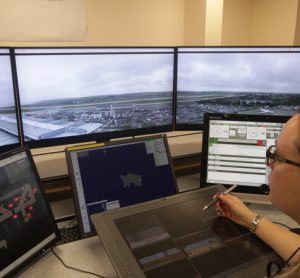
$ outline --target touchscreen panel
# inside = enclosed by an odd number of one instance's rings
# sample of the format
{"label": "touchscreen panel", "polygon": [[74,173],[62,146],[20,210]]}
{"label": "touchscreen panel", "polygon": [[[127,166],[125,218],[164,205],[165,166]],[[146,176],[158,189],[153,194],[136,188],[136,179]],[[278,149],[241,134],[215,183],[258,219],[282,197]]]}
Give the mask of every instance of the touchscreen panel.
{"label": "touchscreen panel", "polygon": [[269,247],[246,229],[222,217],[217,217],[214,208],[202,212],[203,207],[217,191],[223,190],[223,186],[214,186],[212,187],[181,194],[160,202],[151,202],[132,208],[124,209],[117,212],[105,213],[105,215],[96,214],[92,218],[98,233],[108,251],[120,277],[129,277],[129,273],[133,277],[245,277],[264,277],[268,261],[278,257]]}

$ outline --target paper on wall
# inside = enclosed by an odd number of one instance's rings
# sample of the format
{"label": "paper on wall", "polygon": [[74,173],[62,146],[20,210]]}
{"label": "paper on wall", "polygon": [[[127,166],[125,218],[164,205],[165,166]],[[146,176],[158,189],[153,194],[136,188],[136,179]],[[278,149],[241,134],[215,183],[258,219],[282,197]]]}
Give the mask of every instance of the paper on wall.
{"label": "paper on wall", "polygon": [[87,23],[85,11],[85,0],[0,0],[0,41],[81,41],[85,41],[87,34]]}

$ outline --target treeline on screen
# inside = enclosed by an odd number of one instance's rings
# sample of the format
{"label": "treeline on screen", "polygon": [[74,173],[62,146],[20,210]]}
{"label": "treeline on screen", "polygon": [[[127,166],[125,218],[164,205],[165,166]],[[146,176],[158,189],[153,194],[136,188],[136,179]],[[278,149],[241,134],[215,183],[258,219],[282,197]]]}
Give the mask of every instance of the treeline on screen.
{"label": "treeline on screen", "polygon": [[41,147],[88,141],[101,141],[113,138],[179,130],[202,130],[204,113],[292,115],[300,108],[300,83],[297,74],[300,70],[300,47],[276,47],[34,47],[28,48],[12,47],[0,48],[0,152],[22,145],[33,147]]}

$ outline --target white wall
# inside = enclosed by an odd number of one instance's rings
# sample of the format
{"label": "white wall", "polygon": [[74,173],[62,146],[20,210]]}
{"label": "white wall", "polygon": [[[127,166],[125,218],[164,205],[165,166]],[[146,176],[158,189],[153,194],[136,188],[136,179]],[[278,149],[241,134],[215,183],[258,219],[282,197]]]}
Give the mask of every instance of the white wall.
{"label": "white wall", "polygon": [[254,5],[253,0],[224,0],[223,12],[222,37],[222,45],[233,45],[240,46],[246,45],[246,46],[251,44],[252,18],[253,20],[253,7]]}
{"label": "white wall", "polygon": [[[207,0],[207,5],[206,18],[206,26],[205,43],[217,45],[268,45],[294,45],[295,33],[299,0]],[[220,10],[222,6],[222,13],[220,16]]]}
{"label": "white wall", "polygon": [[217,46],[222,44],[222,34],[223,12],[223,6],[224,0],[208,0],[206,3],[206,8],[205,29],[205,45],[212,46]]}
{"label": "white wall", "polygon": [[205,44],[205,31],[206,9],[206,0],[185,0],[184,27],[184,44],[187,45],[192,46],[196,45],[197,46]]}
{"label": "white wall", "polygon": [[88,33],[86,41],[82,42],[0,42],[1,46],[121,46],[165,46],[190,45],[293,45],[295,38],[295,31],[297,19],[298,4],[299,0],[150,0],[85,0],[88,25]]}
{"label": "white wall", "polygon": [[295,31],[296,25],[298,4],[299,0],[254,0],[252,25],[251,40],[251,45],[293,45],[294,41]]}
{"label": "white wall", "polygon": [[130,46],[135,45],[146,46],[144,45],[154,46],[175,45],[184,43],[184,10],[185,0],[127,0],[87,0],[87,9],[89,24],[89,31],[88,38],[89,44],[102,45],[126,45]]}
{"label": "white wall", "polygon": [[0,42],[1,46],[66,46],[155,46],[184,45],[184,14],[185,0],[98,0],[86,0],[86,9],[88,24],[88,33],[86,41],[82,42]]}
{"label": "white wall", "polygon": [[299,3],[297,9],[297,14],[296,25],[295,32],[294,45],[298,45],[299,47],[300,43],[300,10]]}

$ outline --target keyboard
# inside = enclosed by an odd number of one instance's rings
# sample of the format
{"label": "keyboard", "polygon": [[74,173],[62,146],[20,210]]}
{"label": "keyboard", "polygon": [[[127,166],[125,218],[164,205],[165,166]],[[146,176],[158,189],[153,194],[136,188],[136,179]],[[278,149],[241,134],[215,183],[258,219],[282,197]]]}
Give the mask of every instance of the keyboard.
{"label": "keyboard", "polygon": [[75,226],[67,227],[60,228],[61,239],[63,243],[66,243],[74,241],[81,239],[78,225],[73,225]]}

